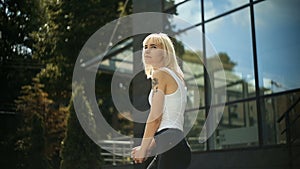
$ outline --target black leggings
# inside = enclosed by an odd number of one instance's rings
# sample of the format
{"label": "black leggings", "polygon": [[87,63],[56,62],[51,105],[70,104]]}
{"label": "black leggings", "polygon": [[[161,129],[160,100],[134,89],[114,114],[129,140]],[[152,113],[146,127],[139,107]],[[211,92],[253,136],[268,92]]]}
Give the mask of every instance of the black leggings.
{"label": "black leggings", "polygon": [[[155,135],[160,137],[155,137],[157,148],[161,149],[165,149],[166,145],[165,145],[167,141],[168,146],[172,144],[172,148],[164,152],[164,151],[158,155],[157,156],[157,161],[156,168],[159,169],[184,169],[188,168],[189,165],[191,160],[191,154],[190,147],[185,139],[182,131],[175,129],[164,129]],[[161,140],[163,139],[164,141]]]}

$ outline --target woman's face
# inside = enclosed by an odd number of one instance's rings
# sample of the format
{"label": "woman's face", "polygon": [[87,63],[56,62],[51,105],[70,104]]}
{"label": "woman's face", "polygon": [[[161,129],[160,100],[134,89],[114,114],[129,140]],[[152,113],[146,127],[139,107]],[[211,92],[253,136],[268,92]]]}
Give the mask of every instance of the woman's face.
{"label": "woman's face", "polygon": [[143,55],[145,63],[148,64],[152,65],[155,68],[161,67],[163,66],[163,62],[164,50],[161,44],[158,44],[153,41],[153,39],[149,39],[143,47]]}

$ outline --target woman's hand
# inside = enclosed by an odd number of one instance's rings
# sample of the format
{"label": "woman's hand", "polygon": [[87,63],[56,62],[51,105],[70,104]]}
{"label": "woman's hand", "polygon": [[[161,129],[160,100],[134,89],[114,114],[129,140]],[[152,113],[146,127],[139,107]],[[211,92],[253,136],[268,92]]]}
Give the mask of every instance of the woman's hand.
{"label": "woman's hand", "polygon": [[132,150],[131,154],[134,162],[137,163],[141,163],[145,161],[146,159],[147,150],[142,149],[141,146],[136,146],[138,147],[134,147]]}

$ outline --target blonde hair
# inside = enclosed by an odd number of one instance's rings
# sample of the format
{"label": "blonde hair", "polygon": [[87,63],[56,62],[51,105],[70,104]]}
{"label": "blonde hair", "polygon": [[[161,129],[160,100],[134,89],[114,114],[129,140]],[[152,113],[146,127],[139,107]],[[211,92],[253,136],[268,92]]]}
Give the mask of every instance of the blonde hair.
{"label": "blonde hair", "polygon": [[[143,47],[149,40],[151,40],[155,43],[161,45],[163,50],[165,50],[164,55],[164,67],[166,67],[172,70],[178,74],[179,74],[183,79],[184,75],[180,67],[179,67],[175,52],[174,46],[171,40],[168,36],[167,34],[161,33],[154,33],[149,35],[144,39],[143,43]],[[152,76],[153,69],[152,65],[148,64],[146,64],[144,57],[144,51],[143,54],[143,62],[145,73],[147,76],[147,78],[151,78]]]}

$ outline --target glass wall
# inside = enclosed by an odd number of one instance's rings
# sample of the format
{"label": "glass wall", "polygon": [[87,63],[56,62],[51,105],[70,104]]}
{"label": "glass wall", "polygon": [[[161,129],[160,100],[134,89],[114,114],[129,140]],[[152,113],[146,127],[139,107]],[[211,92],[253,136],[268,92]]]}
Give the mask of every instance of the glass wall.
{"label": "glass wall", "polygon": [[[263,95],[271,95],[275,93],[283,92],[296,89],[299,89],[300,83],[299,73],[300,73],[299,67],[300,63],[299,55],[300,41],[299,39],[300,35],[300,19],[296,17],[299,13],[298,7],[300,2],[296,0],[292,0],[288,3],[284,3],[279,0],[275,0],[271,1],[265,1],[254,6],[255,14],[255,24],[257,47],[258,69],[259,76],[260,94]],[[261,116],[263,121],[262,125],[263,143],[267,145],[286,143],[286,133],[280,133],[286,128],[284,119],[279,125],[276,121],[295,101],[299,96],[299,92],[285,95],[273,97],[264,99],[263,103],[261,105]],[[291,116],[293,116],[293,112],[291,112]]]}
{"label": "glass wall", "polygon": [[[176,13],[178,13],[177,17],[178,16],[183,19],[187,21],[192,24],[195,24],[201,22],[201,13],[197,12],[201,10],[201,6],[200,1],[196,0],[192,0],[187,2],[186,2],[180,5],[176,8]],[[188,9],[190,10],[185,10]]]}
{"label": "glass wall", "polygon": [[[300,21],[297,8],[300,4],[298,0],[293,0],[288,3],[279,0],[265,1],[259,0],[255,1],[245,0],[240,1],[232,0],[219,1],[203,0],[204,11],[201,10],[201,0],[181,1],[166,1],[164,9],[176,8],[177,16],[189,22],[195,26],[188,27],[182,24],[174,27],[174,32],[185,30],[176,37],[178,41],[189,42],[190,46],[184,44],[184,50],[183,59],[185,63],[183,69],[192,69],[199,82],[197,87],[200,92],[199,98],[200,108],[196,121],[188,136],[193,151],[202,151],[227,149],[280,144],[286,144],[286,135],[283,131],[286,127],[285,121],[277,122],[278,118],[300,97],[300,79],[298,75],[300,72],[297,68],[300,64],[298,56],[300,45]],[[206,110],[210,106],[205,97],[210,98],[211,91],[221,87],[226,87],[226,102],[222,117],[213,135],[204,143],[200,143],[200,134],[208,114]],[[216,51],[223,65],[226,79],[226,86],[216,86],[220,78],[220,71],[215,71],[209,76],[212,86],[207,86],[205,75],[205,67],[202,59],[206,59],[208,66],[214,66],[216,54],[210,52],[212,48]],[[197,30],[204,31],[207,40],[205,45],[201,36],[190,36],[190,32]],[[196,57],[191,54],[190,48],[196,48],[201,61],[194,61]],[[298,109],[299,105],[291,113],[292,118]],[[200,20],[204,15],[204,21]],[[254,17],[254,23],[250,19]],[[252,5],[254,10],[251,10]]]}
{"label": "glass wall", "polygon": [[299,11],[300,1],[296,0],[292,0],[287,3],[280,0],[273,0],[259,3],[255,6],[255,17],[256,21],[255,25],[257,45],[258,64],[258,68],[260,80],[260,88],[263,88],[262,94],[268,94],[299,88],[300,84],[300,80],[299,76],[300,72],[299,68],[300,62],[299,56],[300,42],[300,24]]}
{"label": "glass wall", "polygon": [[[284,119],[278,123],[277,121],[296,101],[299,97],[300,96],[300,92],[292,92],[292,93],[269,97],[265,98],[261,104],[262,104],[263,110],[262,109],[263,124],[262,122],[264,140],[264,144],[267,145],[281,144],[286,143],[286,132],[284,132],[286,128],[286,123],[287,123],[286,119]],[[289,115],[290,119],[288,123],[293,124],[291,123],[295,123],[295,119],[298,118],[300,110],[300,104],[298,104],[290,111]],[[291,127],[292,137],[293,139],[296,133],[300,131],[299,129],[299,125],[296,125]]]}
{"label": "glass wall", "polygon": [[258,145],[258,123],[257,118],[256,101],[251,101],[249,102],[243,102],[232,104],[225,106],[224,113],[220,123],[215,133],[215,138],[213,143],[215,143],[210,146],[212,150],[213,149],[221,149],[236,148],[243,147],[254,146]]}
{"label": "glass wall", "polygon": [[[248,8],[246,8],[234,13],[229,14],[224,17],[214,20],[205,24],[206,32],[206,36],[210,41],[219,55],[221,61],[223,65],[226,76],[227,89],[228,101],[232,101],[246,98],[251,97],[255,94],[255,83],[254,72],[253,59],[251,39],[250,20],[250,12]],[[207,53],[208,61],[212,56]]]}
{"label": "glass wall", "polygon": [[246,4],[249,3],[249,0],[224,0],[220,1],[208,0],[204,0],[204,11],[205,15],[204,15],[206,20],[209,19],[210,19],[224,13],[229,11]]}

